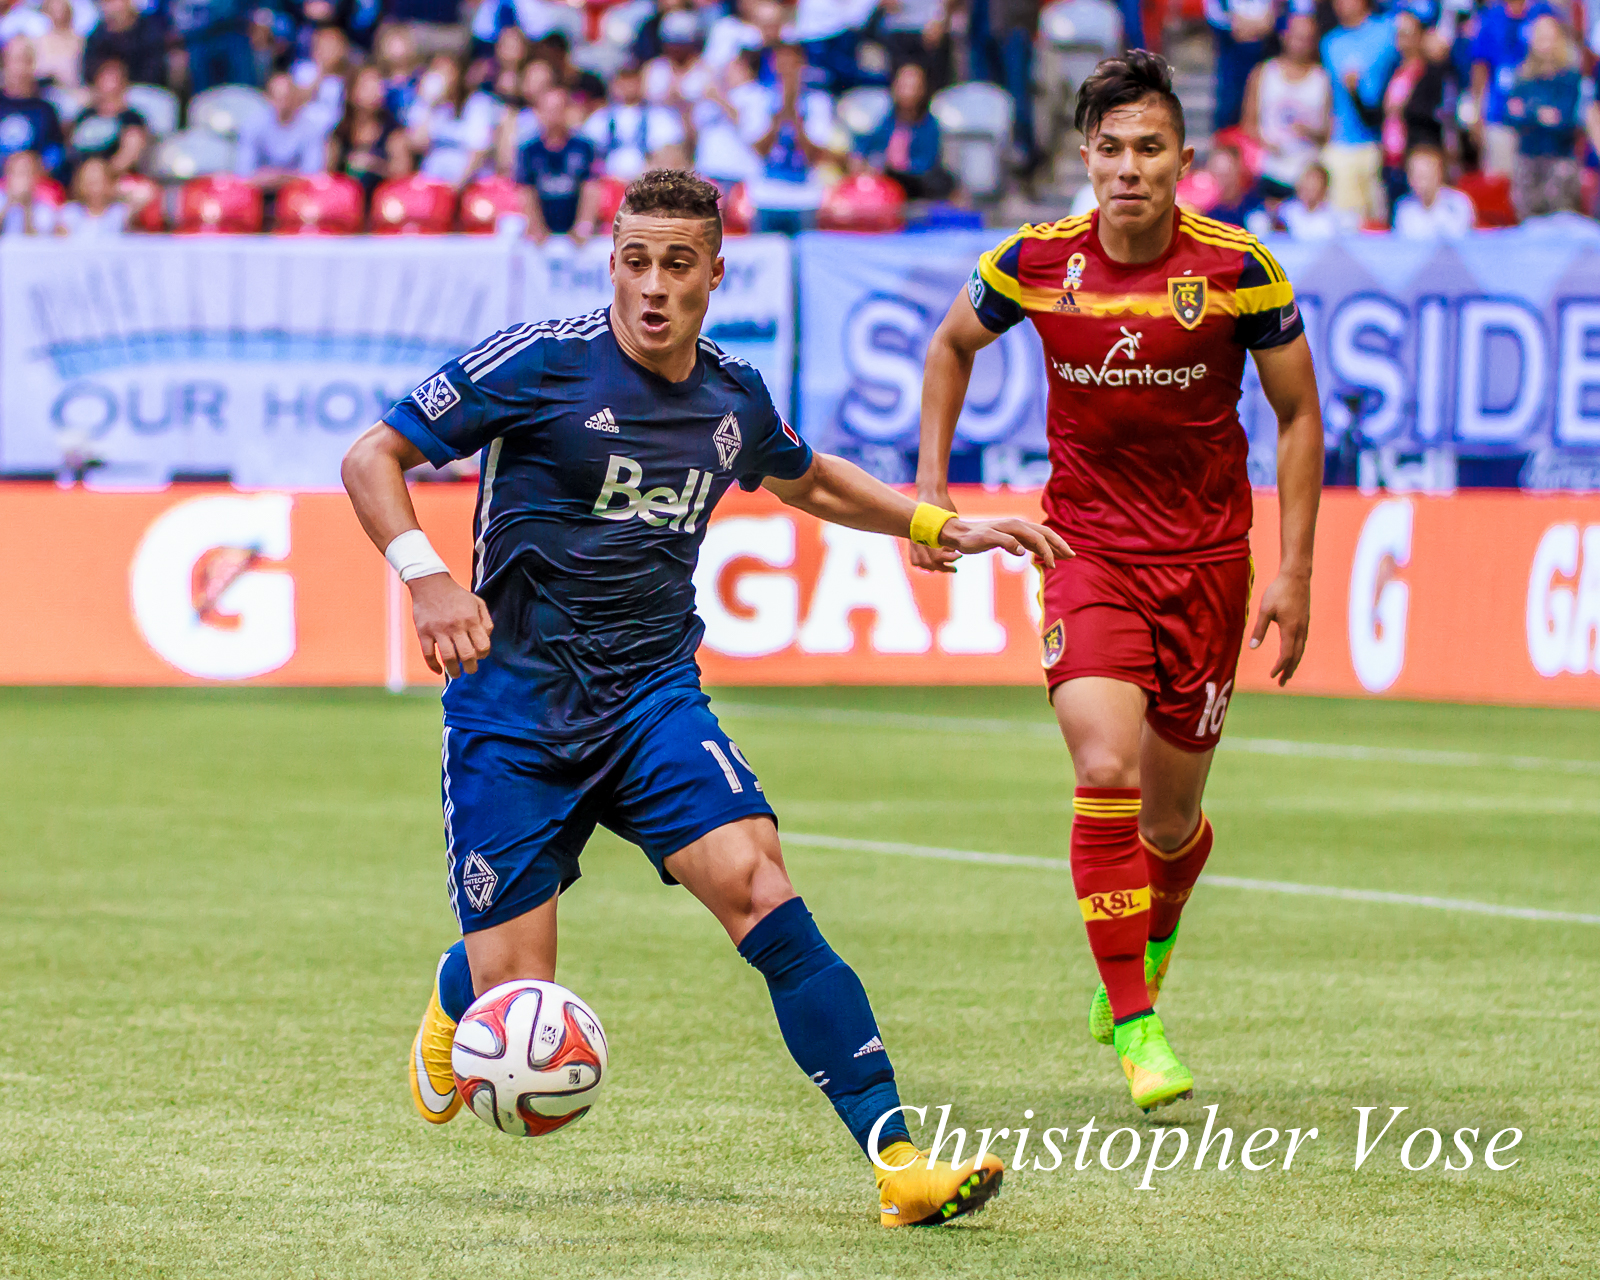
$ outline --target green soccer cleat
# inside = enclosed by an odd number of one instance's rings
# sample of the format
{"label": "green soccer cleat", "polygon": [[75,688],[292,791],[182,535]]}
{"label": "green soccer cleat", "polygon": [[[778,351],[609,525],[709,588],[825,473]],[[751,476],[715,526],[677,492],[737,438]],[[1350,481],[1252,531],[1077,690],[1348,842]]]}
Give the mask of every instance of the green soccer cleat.
{"label": "green soccer cleat", "polygon": [[[1148,942],[1144,961],[1145,977],[1150,1005],[1155,1006],[1170,963],[1172,953],[1179,931],[1175,928],[1165,940]],[[1112,1045],[1113,1039],[1114,1017],[1105,985],[1101,982],[1092,1000],[1089,1016],[1089,1027],[1092,1038],[1103,1045]]]}
{"label": "green soccer cleat", "polygon": [[1157,1015],[1153,1013],[1115,1027],[1113,1041],[1131,1091],[1133,1103],[1147,1114],[1155,1109],[1193,1096],[1193,1076],[1176,1057],[1166,1039],[1163,1025]]}

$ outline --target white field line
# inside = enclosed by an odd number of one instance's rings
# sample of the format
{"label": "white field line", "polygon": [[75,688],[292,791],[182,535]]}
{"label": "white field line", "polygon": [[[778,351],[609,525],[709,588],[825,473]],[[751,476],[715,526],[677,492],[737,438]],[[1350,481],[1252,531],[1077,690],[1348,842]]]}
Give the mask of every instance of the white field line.
{"label": "white field line", "polygon": [[[1222,751],[1274,756],[1464,768],[1478,768],[1594,776],[1600,776],[1600,760],[1567,759],[1479,752],[1354,745],[1265,738],[1224,737],[1219,745]],[[1018,735],[1059,740],[1059,729],[1047,719],[1035,722],[993,718],[931,716],[903,713],[779,706],[717,699],[715,708],[730,714],[760,718],[887,729],[928,730],[953,733]]]}
{"label": "white field line", "polygon": [[[1417,895],[1215,875],[1204,875],[1202,884],[1242,890],[1339,899],[1435,909],[1546,922],[1600,925],[1600,914],[1553,911],[1423,895]],[[874,841],[785,831],[781,838],[786,844],[830,850],[850,850],[955,862],[1033,868],[1061,872],[1071,872],[1067,860],[1032,856],[982,852],[895,842]]]}

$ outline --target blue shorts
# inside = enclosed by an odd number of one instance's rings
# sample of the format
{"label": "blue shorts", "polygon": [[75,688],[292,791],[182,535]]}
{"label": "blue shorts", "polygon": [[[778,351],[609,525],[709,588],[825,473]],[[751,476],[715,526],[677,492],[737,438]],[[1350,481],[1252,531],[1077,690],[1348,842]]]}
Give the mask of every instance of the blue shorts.
{"label": "blue shorts", "polygon": [[443,733],[442,788],[450,902],[464,935],[505,922],[534,909],[580,878],[579,856],[598,824],[641,847],[665,883],[675,884],[663,860],[718,827],[753,815],[776,818],[751,767],[717,722],[705,694],[696,688],[658,704],[604,738],[576,743],[540,743],[469,728],[447,726]]}

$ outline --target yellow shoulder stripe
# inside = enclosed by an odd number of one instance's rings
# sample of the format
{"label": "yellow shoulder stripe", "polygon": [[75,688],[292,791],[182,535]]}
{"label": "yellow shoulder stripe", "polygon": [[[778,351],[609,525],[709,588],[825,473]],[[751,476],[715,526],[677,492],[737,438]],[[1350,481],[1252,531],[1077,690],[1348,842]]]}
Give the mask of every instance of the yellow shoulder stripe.
{"label": "yellow shoulder stripe", "polygon": [[978,270],[981,280],[1015,303],[1021,304],[1021,289],[1017,280],[1003,271],[998,264],[1002,256],[1027,235],[1030,227],[1024,227],[1007,238],[998,245],[980,256],[978,263]]}
{"label": "yellow shoulder stripe", "polygon": [[1192,228],[1188,231],[1192,238],[1201,243],[1216,247],[1224,248],[1254,256],[1266,271],[1270,280],[1275,283],[1287,283],[1286,274],[1276,260],[1253,236],[1249,242],[1211,236]]}
{"label": "yellow shoulder stripe", "polygon": [[1287,280],[1280,280],[1265,285],[1247,287],[1236,290],[1234,296],[1238,315],[1251,314],[1287,307],[1294,299],[1293,287]]}
{"label": "yellow shoulder stripe", "polygon": [[1191,214],[1186,217],[1185,221],[1192,222],[1198,230],[1203,230],[1212,234],[1245,241],[1256,241],[1254,235],[1243,228],[1201,215]]}
{"label": "yellow shoulder stripe", "polygon": [[1268,273],[1269,279],[1278,282],[1287,282],[1287,276],[1275,258],[1256,236],[1238,227],[1199,215],[1188,215],[1186,221],[1193,223],[1196,231],[1203,229],[1204,234],[1195,236],[1206,243],[1217,244],[1218,240],[1225,242],[1226,247],[1237,246],[1254,255]]}
{"label": "yellow shoulder stripe", "polygon": [[1287,275],[1270,251],[1257,241],[1251,248],[1251,252],[1260,261],[1267,271],[1270,278],[1283,282],[1287,282]]}
{"label": "yellow shoulder stripe", "polygon": [[1023,233],[1029,237],[1043,239],[1066,238],[1080,234],[1088,228],[1092,215],[1079,215],[1060,220],[1052,224],[1039,224],[1023,228]]}

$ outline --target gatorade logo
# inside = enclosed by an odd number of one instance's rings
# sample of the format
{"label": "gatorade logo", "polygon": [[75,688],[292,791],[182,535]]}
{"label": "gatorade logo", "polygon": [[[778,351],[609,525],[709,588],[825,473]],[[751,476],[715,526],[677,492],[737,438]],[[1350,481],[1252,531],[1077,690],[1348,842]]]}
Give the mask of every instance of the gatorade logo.
{"label": "gatorade logo", "polygon": [[1091,894],[1078,899],[1084,921],[1113,920],[1148,911],[1150,906],[1150,891],[1147,886],[1134,889]]}

